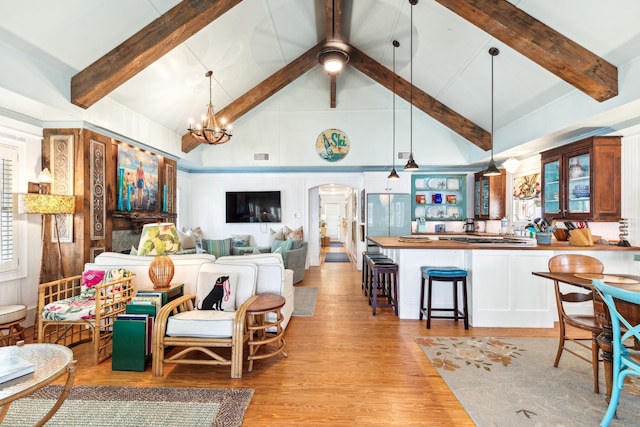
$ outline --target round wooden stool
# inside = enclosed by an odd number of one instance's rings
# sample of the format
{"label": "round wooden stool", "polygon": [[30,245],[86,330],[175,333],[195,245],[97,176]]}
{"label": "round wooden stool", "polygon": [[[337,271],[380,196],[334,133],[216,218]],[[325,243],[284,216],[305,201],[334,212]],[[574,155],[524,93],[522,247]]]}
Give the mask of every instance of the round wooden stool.
{"label": "round wooden stool", "polygon": [[[249,356],[248,355],[249,366],[248,371],[251,372],[253,367],[253,361],[268,358],[276,355],[282,353],[286,359],[287,355],[284,351],[285,341],[283,337],[284,331],[281,325],[283,318],[281,310],[287,300],[280,295],[267,293],[265,294],[260,294],[247,309],[247,321]],[[275,348],[272,347],[257,355],[259,349],[268,344],[275,344]],[[275,314],[270,319],[267,319],[267,315],[271,313]],[[274,316],[276,320],[271,320]]]}
{"label": "round wooden stool", "polygon": [[3,306],[0,306],[0,346],[7,346],[17,344],[17,341],[24,340],[24,331],[20,323],[26,319],[27,307],[23,305],[7,305]]}
{"label": "round wooden stool", "polygon": [[[422,277],[420,302],[421,306],[420,315],[420,320],[426,312],[427,317],[426,324],[426,328],[430,329],[432,318],[445,319],[452,319],[457,322],[459,317],[463,317],[465,330],[469,328],[467,294],[467,271],[456,267],[437,267],[421,266]],[[434,281],[445,282],[451,282],[453,287],[453,307],[449,308],[432,308],[432,290]],[[462,283],[462,309],[460,311],[458,293],[458,283]],[[424,298],[425,280],[427,280],[428,298],[426,310],[424,307]],[[431,314],[435,311],[442,312],[452,312],[452,315],[443,315],[435,316]]]}

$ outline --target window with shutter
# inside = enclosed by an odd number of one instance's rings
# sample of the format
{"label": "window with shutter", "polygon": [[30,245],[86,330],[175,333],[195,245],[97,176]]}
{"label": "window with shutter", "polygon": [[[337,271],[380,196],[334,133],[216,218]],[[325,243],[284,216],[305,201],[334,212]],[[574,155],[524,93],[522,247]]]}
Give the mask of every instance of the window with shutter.
{"label": "window with shutter", "polygon": [[18,259],[15,246],[16,235],[15,234],[16,227],[14,209],[14,194],[17,189],[17,165],[18,157],[16,148],[0,145],[0,272],[6,272],[18,269]]}

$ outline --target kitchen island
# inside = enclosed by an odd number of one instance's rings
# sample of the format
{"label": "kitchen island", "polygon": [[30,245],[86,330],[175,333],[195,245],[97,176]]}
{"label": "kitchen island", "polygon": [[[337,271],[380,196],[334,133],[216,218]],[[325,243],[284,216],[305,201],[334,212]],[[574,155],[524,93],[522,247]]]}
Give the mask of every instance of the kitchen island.
{"label": "kitchen island", "polygon": [[[532,275],[533,271],[548,271],[548,259],[560,253],[580,253],[598,258],[605,264],[605,271],[640,275],[640,262],[634,262],[634,253],[640,252],[639,247],[623,247],[601,244],[586,247],[572,246],[565,242],[552,241],[551,245],[530,245],[495,243],[470,243],[451,240],[431,240],[439,237],[452,238],[439,234],[427,236],[430,240],[414,241],[404,241],[398,237],[368,237],[369,244],[379,247],[380,251],[395,261],[399,269],[399,318],[404,319],[418,319],[420,307],[421,266],[455,266],[469,270],[468,293],[470,324],[475,327],[553,327],[557,317],[554,290],[549,281]],[[433,298],[433,307],[451,306],[451,286],[435,284]],[[476,232],[473,236],[494,238],[499,236]],[[578,311],[586,313],[593,309],[587,304]]]}

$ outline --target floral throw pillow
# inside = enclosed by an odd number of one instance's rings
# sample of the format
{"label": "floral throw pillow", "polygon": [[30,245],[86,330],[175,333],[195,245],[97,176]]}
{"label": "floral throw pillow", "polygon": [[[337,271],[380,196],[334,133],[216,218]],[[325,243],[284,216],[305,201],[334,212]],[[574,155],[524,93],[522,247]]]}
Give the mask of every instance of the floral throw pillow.
{"label": "floral throw pillow", "polygon": [[301,226],[293,230],[286,226],[283,228],[286,240],[304,240],[303,237],[303,227]]}

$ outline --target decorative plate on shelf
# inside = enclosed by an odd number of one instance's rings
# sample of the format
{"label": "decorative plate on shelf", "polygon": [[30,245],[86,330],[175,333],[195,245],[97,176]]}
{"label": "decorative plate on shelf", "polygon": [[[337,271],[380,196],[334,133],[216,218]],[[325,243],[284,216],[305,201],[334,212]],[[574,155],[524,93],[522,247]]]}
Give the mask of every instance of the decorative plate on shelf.
{"label": "decorative plate on shelf", "polygon": [[428,180],[427,184],[428,188],[438,190],[443,190],[447,188],[447,182],[446,178],[432,178]]}
{"label": "decorative plate on shelf", "polygon": [[416,206],[415,211],[415,217],[418,218],[422,218],[426,217],[427,210],[426,206]]}
{"label": "decorative plate on shelf", "polygon": [[446,217],[447,211],[447,207],[445,206],[431,206],[427,211],[427,218],[432,219],[445,219]]}
{"label": "decorative plate on shelf", "polygon": [[418,189],[425,189],[427,188],[427,184],[426,183],[427,179],[415,179],[415,188]]}
{"label": "decorative plate on shelf", "polygon": [[447,189],[452,190],[456,190],[460,189],[460,180],[457,178],[451,178],[447,179]]}

